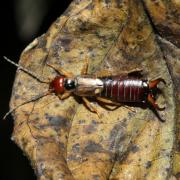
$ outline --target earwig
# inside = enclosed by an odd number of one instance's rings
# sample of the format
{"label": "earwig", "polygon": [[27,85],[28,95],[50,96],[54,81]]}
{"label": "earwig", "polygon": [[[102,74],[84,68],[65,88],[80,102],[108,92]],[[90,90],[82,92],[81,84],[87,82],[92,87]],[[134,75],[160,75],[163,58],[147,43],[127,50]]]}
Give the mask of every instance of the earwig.
{"label": "earwig", "polygon": [[56,77],[49,82],[46,82],[29,70],[25,68],[20,65],[15,63],[6,57],[3,58],[31,76],[36,78],[39,82],[44,83],[48,83],[49,87],[48,91],[37,97],[23,103],[10,110],[5,116],[4,118],[19,107],[23,105],[41,98],[45,96],[53,93],[58,96],[61,100],[67,98],[72,95],[80,96],[85,103],[88,109],[93,112],[97,113],[100,118],[100,115],[96,108],[93,104],[89,102],[88,97],[94,97],[99,101],[103,102],[103,103],[117,106],[121,106],[121,103],[142,103],[146,104],[147,103],[151,105],[155,109],[161,111],[165,109],[165,107],[160,107],[155,101],[153,90],[157,90],[157,85],[161,82],[166,83],[163,78],[158,78],[152,81],[143,80],[136,77],[116,75],[117,76],[106,76],[96,77],[91,75],[87,75],[88,67],[88,62],[86,62],[79,76],[75,76],[71,73],[66,71],[59,67],[58,69],[50,64],[46,64],[59,73]]}

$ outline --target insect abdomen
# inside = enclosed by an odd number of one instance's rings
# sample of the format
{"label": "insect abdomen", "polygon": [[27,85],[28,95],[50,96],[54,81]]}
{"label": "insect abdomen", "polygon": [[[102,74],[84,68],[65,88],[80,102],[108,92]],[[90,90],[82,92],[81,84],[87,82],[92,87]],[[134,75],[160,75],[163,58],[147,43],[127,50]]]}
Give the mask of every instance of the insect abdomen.
{"label": "insect abdomen", "polygon": [[112,99],[118,102],[141,102],[145,101],[147,97],[148,87],[147,82],[139,79],[130,79],[126,78],[128,79],[119,79],[115,80],[111,79],[104,79],[104,89],[101,94],[101,96],[110,99]]}

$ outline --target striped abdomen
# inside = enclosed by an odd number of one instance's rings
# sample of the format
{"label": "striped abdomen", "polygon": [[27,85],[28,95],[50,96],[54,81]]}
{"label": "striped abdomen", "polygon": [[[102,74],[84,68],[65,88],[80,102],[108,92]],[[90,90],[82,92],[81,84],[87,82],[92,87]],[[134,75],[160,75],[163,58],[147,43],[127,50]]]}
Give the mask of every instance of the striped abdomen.
{"label": "striped abdomen", "polygon": [[100,95],[102,97],[108,98],[109,99],[113,99],[114,101],[121,102],[143,102],[146,100],[148,91],[148,85],[146,81],[138,79],[129,78],[123,79],[125,78],[114,79],[110,79],[106,78],[108,79],[102,79],[102,80],[104,83],[104,88]]}

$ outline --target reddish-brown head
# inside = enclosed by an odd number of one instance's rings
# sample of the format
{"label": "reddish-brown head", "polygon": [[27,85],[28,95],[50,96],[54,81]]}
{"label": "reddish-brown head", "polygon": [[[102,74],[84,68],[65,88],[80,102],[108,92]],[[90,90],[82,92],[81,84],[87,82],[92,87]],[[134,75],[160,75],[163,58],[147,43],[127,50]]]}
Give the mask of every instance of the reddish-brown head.
{"label": "reddish-brown head", "polygon": [[57,94],[63,94],[65,91],[64,85],[65,77],[63,76],[58,76],[54,78],[54,79],[50,84],[50,90]]}

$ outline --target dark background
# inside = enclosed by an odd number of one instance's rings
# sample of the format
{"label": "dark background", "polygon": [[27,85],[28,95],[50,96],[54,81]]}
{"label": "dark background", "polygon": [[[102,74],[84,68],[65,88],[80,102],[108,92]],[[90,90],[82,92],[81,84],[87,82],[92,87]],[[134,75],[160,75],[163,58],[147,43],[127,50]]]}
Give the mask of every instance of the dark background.
{"label": "dark background", "polygon": [[[46,32],[49,27],[53,22],[58,17],[65,11],[69,4],[70,4],[71,0],[7,0],[2,2],[0,9],[1,15],[1,35],[0,62],[0,167],[0,180],[31,180],[36,178],[32,169],[29,162],[22,152],[14,143],[11,139],[11,135],[13,130],[13,120],[10,115],[4,122],[2,119],[3,115],[10,109],[8,107],[11,94],[11,91],[15,75],[16,68],[4,60],[3,60],[2,56],[5,55],[14,61],[18,62],[20,54],[25,47],[36,37]],[[24,1],[27,5],[26,9],[22,9],[21,2]],[[28,3],[32,3],[30,7]],[[24,30],[21,29],[25,26]]]}

